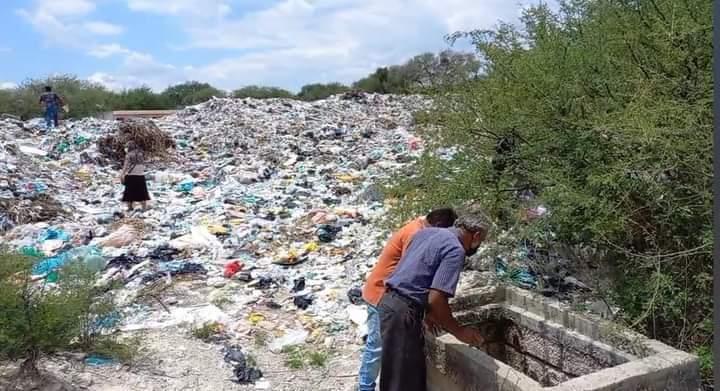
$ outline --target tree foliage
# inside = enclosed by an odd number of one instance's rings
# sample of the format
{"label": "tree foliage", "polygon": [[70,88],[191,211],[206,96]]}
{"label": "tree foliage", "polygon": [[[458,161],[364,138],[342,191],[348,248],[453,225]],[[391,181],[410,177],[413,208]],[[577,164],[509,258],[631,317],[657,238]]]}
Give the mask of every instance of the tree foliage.
{"label": "tree foliage", "polygon": [[274,87],[259,86],[251,85],[233,91],[232,96],[235,98],[254,98],[258,99],[273,98],[294,98],[294,94],[289,91],[280,88]]}
{"label": "tree foliage", "polygon": [[424,53],[416,56],[401,65],[379,68],[372,74],[354,83],[353,87],[367,92],[404,94],[418,92],[423,92],[433,88],[450,85],[454,85],[466,82],[476,77],[481,63],[473,53],[465,53],[448,50],[437,53]]}
{"label": "tree foliage", "polygon": [[162,95],[154,93],[150,87],[145,86],[136,88],[124,90],[117,94],[113,108],[116,110],[156,110],[173,108]]}
{"label": "tree foliage", "polygon": [[174,108],[181,108],[186,106],[198,104],[206,101],[214,97],[225,97],[225,92],[214,87],[207,83],[203,83],[196,81],[190,81],[179,84],[169,87],[162,92],[161,96],[167,106]]}
{"label": "tree foliage", "polygon": [[86,80],[82,80],[70,75],[60,75],[43,79],[28,79],[21,83],[17,88],[0,91],[0,112],[6,112],[26,118],[36,117],[42,115],[39,97],[44,91],[44,86],[52,86],[54,91],[70,104],[70,117],[85,117],[101,111],[109,110],[112,106],[114,101],[113,94],[100,85]]}
{"label": "tree foliage", "polygon": [[350,88],[340,83],[330,83],[328,84],[317,83],[313,84],[304,85],[296,96],[302,100],[312,101],[326,98],[333,95],[347,92]]}
{"label": "tree foliage", "polygon": [[116,311],[112,301],[94,286],[96,275],[80,261],[74,261],[60,269],[58,284],[53,287],[44,282],[33,282],[31,278],[32,258],[2,251],[0,256],[0,311],[3,315],[0,319],[0,358],[12,360],[24,359],[22,370],[27,376],[37,372],[36,363],[41,354],[51,354],[62,351],[75,350],[94,352],[100,346],[107,354],[107,348],[115,343],[111,337],[100,335],[98,321],[111,315]]}
{"label": "tree foliage", "polygon": [[481,77],[443,89],[437,95],[439,108],[425,118],[431,119],[426,137],[436,146],[460,145],[459,152],[449,159],[427,152],[418,166],[420,173],[394,188],[406,215],[472,197],[484,200],[505,228],[512,227],[521,204],[517,194],[531,188],[551,211],[546,228],[554,233],[553,241],[599,250],[600,261],[615,270],[613,296],[627,322],[647,334],[687,351],[712,345],[712,193],[712,41],[711,0],[565,0],[557,13],[542,5],[525,11],[520,29],[505,23],[495,29],[454,34],[450,39],[471,39],[482,61]]}

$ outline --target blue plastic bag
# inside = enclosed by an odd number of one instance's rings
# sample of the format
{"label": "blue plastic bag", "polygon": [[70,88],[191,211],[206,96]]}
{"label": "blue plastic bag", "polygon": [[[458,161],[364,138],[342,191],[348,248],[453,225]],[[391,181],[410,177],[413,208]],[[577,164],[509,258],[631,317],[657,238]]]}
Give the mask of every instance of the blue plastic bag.
{"label": "blue plastic bag", "polygon": [[97,366],[110,365],[116,363],[114,359],[94,354],[87,356],[84,361],[87,365]]}
{"label": "blue plastic bag", "polygon": [[178,191],[186,193],[189,193],[193,189],[195,185],[194,181],[190,180],[187,180],[180,182],[178,186]]}
{"label": "blue plastic bag", "polygon": [[57,228],[48,228],[42,232],[38,238],[38,241],[43,242],[47,240],[58,240],[69,241],[71,237],[65,232],[61,229]]}

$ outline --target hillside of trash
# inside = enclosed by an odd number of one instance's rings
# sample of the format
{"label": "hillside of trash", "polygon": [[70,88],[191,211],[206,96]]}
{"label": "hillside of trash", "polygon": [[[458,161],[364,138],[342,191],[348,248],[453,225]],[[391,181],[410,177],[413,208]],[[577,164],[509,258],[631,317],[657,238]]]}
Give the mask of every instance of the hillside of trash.
{"label": "hillside of trash", "polygon": [[[41,120],[22,121],[0,117],[0,239],[9,249],[37,258],[31,274],[38,284],[52,288],[61,278],[63,265],[80,261],[97,274],[97,286],[113,286],[113,299],[121,310],[100,322],[105,332],[140,337],[141,360],[129,367],[108,357],[84,354],[43,358],[42,366],[76,388],[88,390],[219,390],[252,389],[295,390],[352,390],[366,331],[366,311],[358,291],[391,232],[384,223],[392,204],[379,185],[393,175],[404,175],[425,147],[415,133],[414,113],[431,108],[431,101],[419,96],[345,94],[314,102],[217,98],[161,119],[121,122],[87,118],[63,123],[60,128],[46,130]],[[472,258],[461,278],[459,290],[496,283],[499,278],[528,289],[542,288],[542,294],[558,297],[590,288],[569,273],[569,260],[525,242],[516,242],[509,233],[499,233],[493,245]],[[147,184],[152,198],[148,211],[128,211],[120,201],[123,187],[118,179],[128,138],[140,142],[151,158]],[[549,212],[542,204],[525,211],[534,220]]]}
{"label": "hillside of trash", "polygon": [[[100,357],[83,357],[75,363],[48,357],[43,365],[85,389],[104,389],[122,384],[127,389],[236,389],[238,381],[260,389],[298,389],[296,375],[277,374],[288,346],[312,344],[331,352],[328,360],[340,360],[344,365],[328,365],[305,380],[323,389],[339,389],[352,383],[364,331],[365,310],[359,300],[358,288],[390,233],[380,225],[388,209],[377,181],[392,175],[422,153],[422,142],[413,135],[413,112],[429,108],[429,101],[418,96],[367,95],[335,96],[311,103],[292,100],[214,99],[151,122],[138,122],[131,126],[150,126],[150,132],[169,135],[167,154],[154,156],[147,176],[151,199],[150,210],[128,212],[120,202],[122,187],[118,177],[123,152],[120,138],[130,125],[90,118],[62,123],[61,128],[45,130],[40,119],[23,122],[10,118],[0,119],[0,239],[12,249],[38,258],[32,277],[51,287],[61,276],[62,265],[75,260],[85,263],[98,273],[98,284],[120,284],[113,297],[123,310],[105,324],[114,331],[141,334],[150,369],[130,376],[119,363]],[[192,338],[191,331],[210,324],[221,327],[222,340],[207,344]],[[252,354],[259,370],[247,366],[243,354]],[[146,301],[143,295],[149,288],[161,293]],[[343,370],[335,380],[322,374]],[[255,344],[261,334],[266,344]]]}

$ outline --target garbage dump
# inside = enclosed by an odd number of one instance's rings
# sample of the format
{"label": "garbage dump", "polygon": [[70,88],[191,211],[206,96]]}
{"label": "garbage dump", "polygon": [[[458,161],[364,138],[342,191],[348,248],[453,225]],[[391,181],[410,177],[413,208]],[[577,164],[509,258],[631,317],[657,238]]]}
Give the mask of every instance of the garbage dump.
{"label": "garbage dump", "polygon": [[[249,336],[259,330],[266,332],[268,348],[255,348],[254,356],[282,354],[283,347],[306,343],[332,349],[359,351],[365,329],[357,290],[379,253],[389,233],[379,225],[388,209],[376,184],[422,154],[422,145],[413,134],[413,112],[429,108],[429,102],[423,97],[362,94],[310,102],[276,99],[214,99],[161,119],[124,124],[91,118],[67,121],[59,128],[45,133],[39,120],[23,122],[10,118],[0,119],[0,240],[12,249],[39,257],[32,274],[50,284],[63,276],[55,271],[71,260],[80,258],[98,271],[98,284],[116,286],[115,299],[123,308],[117,328],[123,332],[163,331],[157,338],[171,338],[166,329],[189,330],[209,322],[222,323],[224,332],[246,352]],[[147,178],[151,201],[149,210],[128,212],[120,200],[122,191],[117,172],[124,156],[123,143],[131,138],[152,155]],[[259,360],[257,368],[235,357],[222,381],[234,374],[236,382],[253,383],[272,370]],[[134,384],[135,389],[152,389],[157,385]],[[356,369],[356,360],[348,360],[348,373]],[[178,350],[180,343],[157,343]],[[221,347],[217,348],[218,365],[223,365]],[[208,383],[195,389],[212,389]]]}

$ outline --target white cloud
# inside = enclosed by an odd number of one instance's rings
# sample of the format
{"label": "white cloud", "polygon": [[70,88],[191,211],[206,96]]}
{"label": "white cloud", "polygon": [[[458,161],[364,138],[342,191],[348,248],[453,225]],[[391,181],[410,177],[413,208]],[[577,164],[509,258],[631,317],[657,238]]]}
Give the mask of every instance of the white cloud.
{"label": "white cloud", "polygon": [[[227,90],[250,84],[276,85],[296,90],[302,85],[312,82],[352,82],[381,66],[400,63],[419,53],[446,49],[444,36],[455,31],[494,27],[500,20],[517,21],[518,9],[523,5],[518,1],[496,0],[329,0],[283,0],[271,2],[256,0],[242,0],[244,6],[251,2],[253,10],[242,13],[240,8],[230,9],[235,0],[125,0],[131,11],[152,13],[172,20],[173,24],[181,26],[186,37],[180,48],[192,56],[196,50],[215,50],[224,56],[207,64],[169,64],[161,59],[119,47],[96,49],[95,54],[99,56],[124,55],[119,68],[101,77],[107,85],[136,86],[146,84],[156,89],[187,80],[202,80]],[[166,42],[167,47],[179,46],[177,42]],[[534,3],[540,0],[523,0],[524,3]]]}
{"label": "white cloud", "polygon": [[93,34],[100,35],[118,35],[124,33],[124,27],[105,22],[99,21],[91,21],[83,24],[83,28],[89,32]]}
{"label": "white cloud", "polygon": [[90,13],[95,10],[95,5],[93,1],[85,0],[64,0],[60,1],[52,0],[38,0],[36,8],[48,14],[58,16],[85,15]]}
{"label": "white cloud", "polygon": [[121,64],[120,69],[113,73],[101,72],[94,73],[88,77],[89,80],[105,86],[109,89],[116,91],[128,88],[135,88],[143,86],[147,86],[156,91],[160,91],[170,85],[178,82],[184,80],[185,75],[191,73],[192,68],[186,68],[180,69],[173,65],[164,63],[157,60],[150,54],[137,52],[129,50],[118,45],[108,45],[106,53],[119,54],[125,55]]}
{"label": "white cloud", "polygon": [[17,83],[11,82],[0,82],[0,90],[7,89],[12,89],[17,87]]}
{"label": "white cloud", "polygon": [[190,14],[196,17],[200,16],[205,17],[221,17],[230,13],[231,9],[228,0],[174,0],[170,1],[164,0],[128,0],[128,8],[134,11],[148,12],[160,14],[175,15],[186,14]]}
{"label": "white cloud", "polygon": [[88,0],[35,0],[32,7],[17,10],[17,14],[23,18],[39,33],[44,36],[46,42],[73,48],[80,48],[94,45],[92,41],[94,36],[118,35],[124,31],[124,27],[98,20],[87,20],[96,8],[95,2]]}
{"label": "white cloud", "polygon": [[105,58],[121,54],[128,54],[132,53],[132,51],[118,44],[114,43],[112,44],[106,44],[98,45],[89,50],[88,54],[94,57],[101,58]]}

